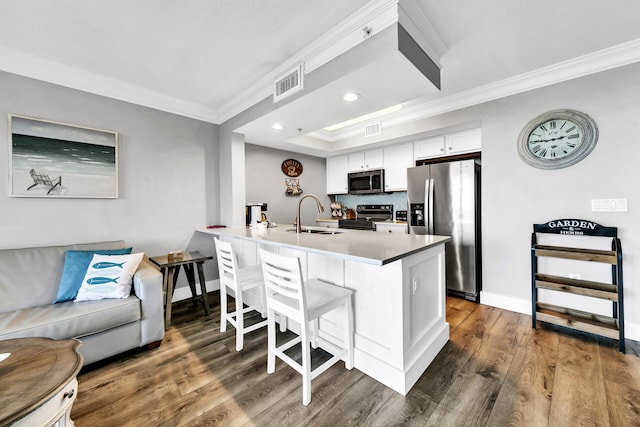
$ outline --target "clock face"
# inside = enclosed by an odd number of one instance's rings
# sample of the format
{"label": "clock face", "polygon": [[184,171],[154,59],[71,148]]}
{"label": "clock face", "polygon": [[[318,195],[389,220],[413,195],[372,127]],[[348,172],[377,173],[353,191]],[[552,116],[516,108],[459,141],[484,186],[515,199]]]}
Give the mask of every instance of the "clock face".
{"label": "clock face", "polygon": [[523,161],[534,167],[541,169],[554,169],[563,168],[574,164],[585,158],[595,147],[598,137],[598,130],[593,120],[586,114],[573,110],[554,110],[540,115],[532,120],[523,128],[518,140],[518,154]]}
{"label": "clock face", "polygon": [[580,125],[568,119],[560,119],[552,118],[541,123],[530,132],[527,142],[527,147],[533,156],[543,159],[559,159],[570,155],[573,151],[578,149],[582,143],[584,138],[584,133]]}

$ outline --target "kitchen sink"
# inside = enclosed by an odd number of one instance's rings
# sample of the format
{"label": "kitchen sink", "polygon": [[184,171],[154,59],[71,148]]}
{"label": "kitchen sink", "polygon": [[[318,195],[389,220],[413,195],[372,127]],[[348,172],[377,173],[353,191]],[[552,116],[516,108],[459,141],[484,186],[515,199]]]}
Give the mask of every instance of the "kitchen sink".
{"label": "kitchen sink", "polygon": [[[329,235],[340,234],[343,232],[339,231],[333,231],[325,229],[306,229],[302,228],[302,233],[307,233],[318,234]],[[296,232],[296,229],[287,229],[284,231],[289,232]]]}

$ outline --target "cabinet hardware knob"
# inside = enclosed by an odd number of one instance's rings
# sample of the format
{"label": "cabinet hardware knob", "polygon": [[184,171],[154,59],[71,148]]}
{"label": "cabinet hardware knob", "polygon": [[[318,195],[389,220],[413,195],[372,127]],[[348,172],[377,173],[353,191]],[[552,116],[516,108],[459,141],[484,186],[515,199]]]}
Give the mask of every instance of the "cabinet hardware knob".
{"label": "cabinet hardware knob", "polygon": [[64,393],[63,397],[66,398],[72,398],[74,396],[75,392],[75,390],[73,389],[69,391],[65,393]]}

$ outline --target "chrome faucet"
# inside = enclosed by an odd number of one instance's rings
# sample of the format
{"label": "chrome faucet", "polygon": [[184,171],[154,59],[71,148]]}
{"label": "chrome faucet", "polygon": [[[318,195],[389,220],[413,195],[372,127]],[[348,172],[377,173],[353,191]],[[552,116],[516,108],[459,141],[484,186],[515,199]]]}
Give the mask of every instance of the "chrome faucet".
{"label": "chrome faucet", "polygon": [[324,207],[316,196],[312,194],[307,194],[300,199],[297,206],[296,227],[296,233],[301,233],[302,231],[300,216],[300,210],[301,204],[304,199],[308,197],[311,197],[315,199],[317,204],[318,210],[320,213],[324,212]]}

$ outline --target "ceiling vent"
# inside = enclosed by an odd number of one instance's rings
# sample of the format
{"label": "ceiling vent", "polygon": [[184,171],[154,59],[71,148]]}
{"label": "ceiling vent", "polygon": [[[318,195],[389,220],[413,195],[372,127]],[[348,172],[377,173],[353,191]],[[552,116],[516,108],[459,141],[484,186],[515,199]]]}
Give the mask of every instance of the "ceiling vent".
{"label": "ceiling vent", "polygon": [[377,122],[365,126],[364,131],[364,135],[365,137],[369,137],[382,134],[381,133],[381,122]]}
{"label": "ceiling vent", "polygon": [[280,78],[276,80],[274,84],[273,101],[275,103],[303,89],[303,62],[300,65]]}

